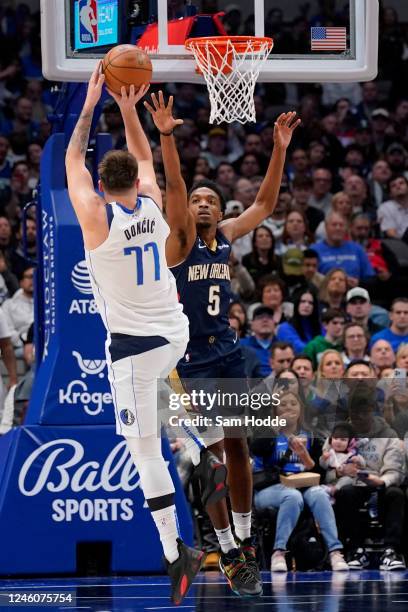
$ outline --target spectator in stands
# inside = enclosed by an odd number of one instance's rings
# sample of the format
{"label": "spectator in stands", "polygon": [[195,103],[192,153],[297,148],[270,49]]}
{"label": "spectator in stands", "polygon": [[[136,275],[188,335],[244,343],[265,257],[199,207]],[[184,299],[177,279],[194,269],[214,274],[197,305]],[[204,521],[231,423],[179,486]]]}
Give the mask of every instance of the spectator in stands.
{"label": "spectator in stands", "polygon": [[371,319],[370,318],[370,314],[372,306],[371,303],[370,296],[367,290],[361,287],[356,287],[347,291],[346,302],[346,311],[352,322],[363,326],[363,327],[370,337],[374,334],[384,328]]}
{"label": "spectator in stands", "polygon": [[238,261],[233,252],[231,252],[229,264],[231,283],[231,291],[240,299],[246,301],[250,300],[255,291],[255,284],[253,279],[245,267]]}
{"label": "spectator in stands", "polygon": [[233,196],[234,200],[239,200],[243,205],[245,209],[251,206],[254,200],[254,191],[252,183],[247,179],[243,178],[239,178],[236,182],[234,189]]}
{"label": "spectator in stands", "polygon": [[202,153],[202,156],[207,159],[212,170],[215,170],[221,162],[229,161],[227,132],[223,128],[215,127],[208,132],[208,139],[207,150]]}
{"label": "spectator in stands", "polygon": [[217,167],[216,174],[216,183],[220,186],[222,190],[226,200],[232,199],[233,191],[233,187],[237,178],[233,166],[227,162],[223,162]]}
{"label": "spectator in stands", "polygon": [[386,281],[390,279],[391,275],[387,264],[384,258],[381,240],[371,237],[371,218],[365,213],[358,213],[352,217],[350,228],[350,236],[353,241],[361,245],[361,246],[365,251],[370,262],[376,274],[381,281]]}
{"label": "spectator in stands", "polygon": [[371,118],[374,141],[378,155],[382,154],[386,144],[387,140],[387,132],[389,128],[390,124],[390,115],[388,111],[384,108],[376,108],[372,113]]}
{"label": "spectator in stands", "polygon": [[277,276],[269,275],[260,279],[259,284],[259,289],[261,293],[261,300],[262,304],[274,310],[274,316],[275,324],[278,325],[285,321],[293,315],[293,304],[289,302],[285,301],[286,293],[286,286],[283,280]]}
{"label": "spectator in stands", "polygon": [[8,326],[11,330],[11,338],[14,349],[22,349],[23,343],[21,338],[22,334],[26,333],[33,321],[34,315],[33,291],[34,285],[33,279],[34,273],[34,268],[27,268],[23,274],[20,283],[20,289],[10,298],[3,303],[2,310],[6,318]]}
{"label": "spectator in stands", "polygon": [[297,249],[304,252],[312,241],[312,235],[309,230],[306,217],[302,209],[298,208],[293,208],[287,212],[282,237],[277,246],[276,251],[277,255],[282,256],[290,249]]}
{"label": "spectator in stands", "polygon": [[289,342],[293,347],[295,353],[302,353],[308,343],[315,337],[322,334],[322,330],[319,313],[319,305],[317,295],[312,290],[306,289],[301,289],[292,297],[294,305],[294,314],[289,322],[284,322],[278,327],[277,336],[278,340]]}
{"label": "spectator in stands", "polygon": [[14,119],[10,120],[5,120],[0,123],[0,131],[3,135],[16,134],[20,134],[24,137],[27,144],[38,136],[39,126],[33,119],[33,106],[31,101],[22,96],[16,100],[14,107]]}
{"label": "spectator in stands", "polygon": [[317,336],[306,345],[304,352],[311,359],[315,370],[322,355],[326,351],[330,349],[341,352],[343,347],[342,343],[345,323],[345,315],[342,311],[334,309],[328,309],[322,316],[322,322],[326,332]]}
{"label": "spectator in stands", "polygon": [[371,119],[372,112],[378,107],[379,103],[379,97],[378,84],[374,81],[364,82],[361,86],[362,94],[362,100],[357,106],[357,110],[361,117],[367,120]]}
{"label": "spectator in stands", "polygon": [[312,176],[313,182],[313,190],[309,200],[309,205],[317,208],[324,213],[328,211],[331,205],[332,195],[331,191],[332,185],[332,175],[331,171],[325,168],[319,168],[314,171]]}
{"label": "spectator in stands", "polygon": [[345,325],[344,332],[344,338],[343,343],[344,347],[344,351],[342,355],[345,366],[347,366],[357,360],[369,360],[369,356],[367,355],[368,339],[365,329],[363,326],[357,323],[350,322]]}
{"label": "spectator in stands", "polygon": [[374,207],[378,209],[380,205],[388,199],[388,187],[392,174],[389,164],[384,160],[379,160],[373,165],[372,170],[371,177],[368,182],[371,200]]}
{"label": "spectator in stands", "polygon": [[28,163],[29,173],[28,187],[32,190],[37,186],[40,176],[40,163],[42,152],[42,148],[40,144],[36,142],[31,142],[27,149],[27,159]]}
{"label": "spectator in stands", "polygon": [[408,342],[408,298],[396,298],[392,303],[390,313],[391,326],[387,329],[384,329],[378,332],[372,337],[371,342],[372,346],[377,340],[385,340],[390,343],[394,352],[396,353],[400,345]]}
{"label": "spectator in stands", "polygon": [[291,196],[287,189],[287,185],[281,185],[281,189],[278,198],[276,206],[272,214],[263,221],[263,225],[271,230],[276,241],[278,241],[282,238],[287,212],[292,202]]}
{"label": "spectator in stands", "polygon": [[9,150],[9,142],[7,138],[0,133],[0,199],[3,199],[2,194],[3,191],[10,186],[12,167],[8,156]]}
{"label": "spectator in stands", "polygon": [[347,276],[342,268],[332,268],[325,276],[322,282],[319,293],[320,305],[322,311],[331,308],[344,310],[347,287]]}
{"label": "spectator in stands", "polygon": [[230,317],[234,316],[238,318],[241,324],[241,337],[245,337],[247,333],[248,323],[246,310],[243,304],[239,301],[234,301],[230,303],[228,311],[228,316]]}
{"label": "spectator in stands", "polygon": [[307,283],[317,290],[319,290],[322,284],[325,277],[318,272],[318,265],[319,259],[317,253],[312,249],[306,249],[303,253],[303,275]]}
{"label": "spectator in stands", "polygon": [[377,376],[373,365],[369,362],[367,357],[362,359],[356,359],[349,362],[345,369],[345,379],[373,379],[377,380]]}
{"label": "spectator in stands", "polygon": [[370,206],[368,199],[368,189],[367,185],[365,181],[361,176],[356,175],[352,175],[345,179],[344,186],[344,191],[350,199],[352,210],[353,213],[362,212],[367,210]]}
{"label": "spectator in stands", "polygon": [[384,203],[379,207],[377,215],[381,230],[387,238],[404,238],[405,233],[408,228],[408,179],[401,175],[392,178],[389,183],[389,190],[391,199]]}
{"label": "spectator in stands", "polygon": [[242,263],[246,268],[256,283],[261,277],[278,269],[278,259],[275,254],[275,239],[270,229],[265,226],[261,225],[254,230],[252,240],[252,252],[245,255],[242,259]]}
{"label": "spectator in stands", "polygon": [[[12,332],[8,325],[6,317],[2,309],[0,309],[0,351],[3,362],[7,372],[8,380],[8,386],[10,387],[17,384],[17,370],[16,359],[11,338]],[[5,391],[2,379],[0,376],[0,413],[3,411],[4,395]]]}
{"label": "spectator in stands", "polygon": [[261,166],[260,162],[255,154],[249,153],[243,156],[239,161],[238,168],[238,173],[245,178],[251,179],[251,178],[260,174],[261,170]]}
{"label": "spectator in stands", "polygon": [[17,277],[9,270],[7,262],[3,252],[0,251],[0,307],[4,302],[4,301],[13,296],[19,287],[19,283]]}
{"label": "spectator in stands", "polygon": [[275,329],[274,312],[271,308],[264,306],[260,306],[254,310],[251,326],[252,335],[241,339],[239,343],[243,346],[248,346],[254,349],[261,365],[261,376],[266,378],[271,372],[269,353],[270,349],[275,339]]}
{"label": "spectator in stands", "polygon": [[380,376],[382,371],[385,369],[393,368],[395,361],[395,354],[391,345],[387,340],[379,339],[371,342],[370,355],[371,362],[375,367],[378,375]]}
{"label": "spectator in stands", "polygon": [[[405,460],[396,434],[381,417],[374,416],[376,400],[374,392],[368,387],[355,388],[349,399],[349,409],[350,421],[356,436],[360,438],[367,438],[367,442],[359,446],[359,452],[366,462],[366,475],[359,474],[363,486],[348,485],[337,492],[336,499],[336,513],[341,538],[344,543],[349,542],[349,568],[355,570],[362,570],[368,566],[368,559],[364,548],[365,530],[359,510],[370,497],[374,487],[383,491],[384,520],[386,549],[380,560],[379,567],[382,570],[406,569],[403,557],[399,554],[402,540],[404,520],[404,495],[400,487],[405,475]],[[354,477],[358,474],[358,467],[350,463],[343,467],[343,475]]]}
{"label": "spectator in stands", "polygon": [[401,175],[408,179],[407,158],[407,152],[405,148],[398,142],[393,142],[387,149],[385,158],[389,165],[393,175]]}
{"label": "spectator in stands", "polygon": [[[320,443],[305,431],[303,420],[304,407],[298,396],[291,391],[287,391],[281,395],[276,411],[279,417],[285,418],[287,424],[279,430],[279,451],[276,437],[266,438],[254,438],[250,446],[251,451],[254,456],[254,479],[255,487],[254,504],[257,509],[276,508],[278,512],[274,550],[271,560],[271,571],[287,572],[285,553],[290,535],[295,527],[305,502],[318,522],[323,536],[329,549],[332,570],[346,570],[346,565],[341,553],[342,547],[337,537],[337,530],[333,510],[328,497],[323,488],[314,486],[302,490],[290,488],[279,483],[279,472],[276,468],[277,464],[286,472],[298,472],[296,462],[301,463],[306,471],[318,471],[318,459],[321,453]],[[275,482],[266,476],[268,466],[275,466]]]}
{"label": "spectator in stands", "polygon": [[326,220],[326,230],[327,236],[326,240],[316,243],[312,248],[318,253],[320,261],[319,268],[319,272],[325,274],[330,271],[333,267],[342,267],[347,274],[349,287],[356,286],[360,280],[365,280],[374,276],[374,271],[365,252],[360,245],[348,240],[344,240],[346,228],[346,224],[342,216],[334,212],[329,214]]}
{"label": "spectator in stands", "polygon": [[[336,193],[333,197],[330,211],[338,212],[346,221],[348,227],[352,217],[353,207],[349,195],[342,191]],[[327,238],[325,224],[323,219],[319,225],[315,233],[316,240],[324,240]],[[347,238],[347,230],[346,232],[345,238]]]}
{"label": "spectator in stands", "polygon": [[310,231],[314,233],[319,225],[324,219],[324,213],[319,209],[309,205],[309,202],[312,194],[313,182],[311,178],[307,176],[296,176],[293,181],[292,186],[293,198],[293,205],[302,209],[307,219]]}
{"label": "spectator in stands", "polygon": [[309,161],[308,156],[306,150],[299,148],[295,148],[292,153],[291,158],[290,164],[288,166],[288,177],[292,183],[296,179],[302,180],[301,179],[310,176]]}

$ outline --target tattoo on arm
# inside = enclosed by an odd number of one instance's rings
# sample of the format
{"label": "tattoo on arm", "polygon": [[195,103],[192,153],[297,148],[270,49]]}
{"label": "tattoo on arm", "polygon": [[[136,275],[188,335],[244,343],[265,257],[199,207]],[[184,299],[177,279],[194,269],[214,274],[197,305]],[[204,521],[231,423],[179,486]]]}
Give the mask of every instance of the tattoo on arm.
{"label": "tattoo on arm", "polygon": [[90,129],[92,124],[93,112],[82,112],[79,118],[70,140],[69,146],[68,148],[76,152],[79,152],[81,156],[85,157],[88,146]]}

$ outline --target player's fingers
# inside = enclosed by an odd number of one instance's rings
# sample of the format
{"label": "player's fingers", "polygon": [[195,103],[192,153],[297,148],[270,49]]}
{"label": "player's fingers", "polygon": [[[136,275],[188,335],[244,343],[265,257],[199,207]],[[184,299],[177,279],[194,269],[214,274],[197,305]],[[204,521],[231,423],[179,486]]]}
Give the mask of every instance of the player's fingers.
{"label": "player's fingers", "polygon": [[174,99],[175,98],[171,95],[169,98],[169,99],[167,107],[170,112],[172,112],[173,105]]}
{"label": "player's fingers", "polygon": [[159,98],[159,103],[161,108],[165,108],[165,105],[164,98],[162,90],[159,90],[158,94]]}
{"label": "player's fingers", "polygon": [[134,84],[131,84],[129,88],[129,98],[134,98],[135,94],[135,88]]}
{"label": "player's fingers", "polygon": [[146,101],[143,102],[143,103],[146,109],[153,115],[155,111],[155,109]]}
{"label": "player's fingers", "polygon": [[126,98],[127,96],[126,88],[125,86],[121,86],[121,94],[122,100]]}
{"label": "player's fingers", "polygon": [[176,119],[175,122],[176,125],[181,125],[185,122],[181,119]]}
{"label": "player's fingers", "polygon": [[158,110],[159,106],[159,105],[158,101],[154,92],[153,94],[152,92],[151,97],[155,110]]}
{"label": "player's fingers", "polygon": [[148,91],[150,87],[150,83],[142,85],[139,91],[140,93],[140,97],[143,97]]}

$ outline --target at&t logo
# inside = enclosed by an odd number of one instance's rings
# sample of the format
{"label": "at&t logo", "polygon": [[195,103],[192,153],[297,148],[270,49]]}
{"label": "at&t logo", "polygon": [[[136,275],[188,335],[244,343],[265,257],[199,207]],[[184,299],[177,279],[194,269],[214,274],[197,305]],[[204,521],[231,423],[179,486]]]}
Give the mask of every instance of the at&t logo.
{"label": "at&t logo", "polygon": [[[87,265],[85,260],[82,260],[75,265],[71,273],[71,281],[75,289],[81,294],[87,296],[92,296],[93,292]],[[72,300],[69,310],[69,314],[98,314],[98,309],[95,300],[91,297],[76,299]]]}

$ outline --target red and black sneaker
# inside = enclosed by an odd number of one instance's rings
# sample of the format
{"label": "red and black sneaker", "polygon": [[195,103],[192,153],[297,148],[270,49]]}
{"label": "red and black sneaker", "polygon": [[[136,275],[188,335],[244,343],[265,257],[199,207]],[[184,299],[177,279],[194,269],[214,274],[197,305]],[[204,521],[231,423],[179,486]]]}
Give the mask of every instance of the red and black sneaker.
{"label": "red and black sneaker", "polygon": [[237,542],[245,556],[247,564],[253,572],[254,578],[259,584],[259,585],[262,590],[262,581],[256,556],[256,540],[255,536],[252,536],[243,540],[236,538]]}
{"label": "red and black sneaker", "polygon": [[180,538],[177,539],[179,556],[171,565],[164,557],[166,569],[171,581],[171,600],[176,605],[180,605],[187,593],[195,577],[198,573],[204,563],[206,556],[205,552],[186,546]]}
{"label": "red and black sneaker", "polygon": [[262,595],[262,585],[255,575],[250,563],[247,562],[244,552],[239,548],[230,550],[228,553],[221,553],[219,563],[221,570],[226,577],[233,593],[241,597],[257,597]]}
{"label": "red and black sneaker", "polygon": [[201,499],[202,503],[205,508],[218,502],[222,499],[227,496],[228,488],[226,484],[227,474],[227,469],[224,463],[217,458],[208,448],[202,448],[200,455],[200,463],[195,468],[195,474],[199,476],[201,492]]}

